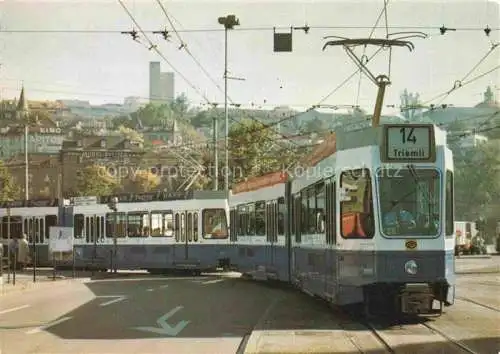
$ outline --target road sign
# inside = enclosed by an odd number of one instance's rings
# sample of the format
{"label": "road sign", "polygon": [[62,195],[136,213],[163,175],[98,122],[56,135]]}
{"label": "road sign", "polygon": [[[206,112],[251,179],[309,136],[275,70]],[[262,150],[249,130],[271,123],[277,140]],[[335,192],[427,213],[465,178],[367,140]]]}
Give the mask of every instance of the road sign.
{"label": "road sign", "polygon": [[55,227],[51,226],[49,233],[49,250],[52,252],[65,252],[72,251],[73,247],[73,228],[69,227]]}

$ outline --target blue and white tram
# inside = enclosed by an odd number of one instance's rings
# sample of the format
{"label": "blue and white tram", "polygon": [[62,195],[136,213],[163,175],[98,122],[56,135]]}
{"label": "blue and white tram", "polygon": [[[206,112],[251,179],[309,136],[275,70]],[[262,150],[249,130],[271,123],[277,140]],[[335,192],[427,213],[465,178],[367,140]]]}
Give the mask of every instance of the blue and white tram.
{"label": "blue and white tram", "polygon": [[256,279],[263,279],[272,278],[285,281],[289,280],[288,265],[288,252],[285,232],[286,214],[287,206],[285,197],[287,189],[286,179],[288,175],[278,172],[245,182],[233,188],[229,197],[231,221],[231,240],[237,247],[237,252],[231,260],[232,264],[237,267],[240,272],[250,275]]}
{"label": "blue and white tram", "polygon": [[[430,313],[434,299],[441,304],[450,305],[454,302],[454,236],[453,163],[452,154],[446,145],[446,133],[435,126],[406,124],[384,126],[336,134],[334,142],[328,142],[330,149],[320,146],[317,151],[322,157],[312,156],[313,164],[304,175],[295,177],[272,195],[270,186],[251,191],[253,200],[261,198],[265,195],[274,200],[284,199],[285,224],[285,240],[279,245],[272,236],[276,227],[276,208],[266,208],[264,215],[267,239],[259,241],[266,257],[248,261],[248,237],[242,233],[238,225],[232,227],[232,238],[238,249],[235,263],[252,276],[250,269],[259,269],[269,278],[278,272],[280,280],[285,280],[289,273],[292,282],[305,292],[319,296],[339,305],[363,303],[368,312],[375,308],[408,313]],[[237,193],[228,197],[232,220],[240,221],[242,208],[250,200],[243,200]],[[285,249],[278,261],[271,261],[277,247]],[[278,269],[273,268],[268,265],[277,265]]]}
{"label": "blue and white tram", "polygon": [[[24,201],[6,202],[10,204],[10,209],[4,204],[0,210],[0,238],[2,246],[6,246],[9,238],[14,239],[26,234],[30,247],[30,256],[32,263],[35,259],[38,266],[48,266],[52,264],[48,246],[49,238],[49,231],[51,226],[57,226],[58,222],[58,213],[57,200],[39,200],[28,202]],[[30,203],[32,206],[25,205]],[[33,250],[37,251],[34,254]]]}
{"label": "blue and white tram", "polygon": [[98,269],[146,269],[153,273],[174,269],[188,269],[198,272],[228,265],[229,239],[227,222],[228,218],[228,208],[226,194],[222,192],[196,191],[191,195],[177,196],[173,197],[160,194],[150,194],[136,195],[132,198],[128,195],[118,196],[117,212],[112,212],[106,203],[73,207],[73,218],[75,253],[75,266]]}

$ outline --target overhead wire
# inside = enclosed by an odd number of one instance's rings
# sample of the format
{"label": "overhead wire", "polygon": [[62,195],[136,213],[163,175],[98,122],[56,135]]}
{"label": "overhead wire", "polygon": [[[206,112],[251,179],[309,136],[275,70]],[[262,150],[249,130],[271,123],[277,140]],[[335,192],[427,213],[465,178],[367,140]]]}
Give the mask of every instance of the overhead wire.
{"label": "overhead wire", "polygon": [[[59,33],[68,34],[72,33],[77,34],[120,34],[125,30],[110,29],[96,30],[80,29],[82,30],[59,29],[55,29],[51,30],[47,29],[10,29],[0,28],[0,33]],[[378,26],[374,29],[385,29],[390,30],[394,29],[399,30],[435,30],[439,32],[443,26]],[[345,25],[333,26],[321,25],[315,26],[307,25],[311,29],[325,30],[336,29],[342,29],[346,30],[353,29],[367,29],[371,30],[374,26],[349,26]],[[289,30],[290,26],[265,26],[261,27],[243,27],[235,28],[234,31],[262,31],[285,30]],[[200,28],[198,29],[182,29],[177,31],[180,33],[194,33],[198,32],[202,33],[211,32],[223,32],[225,29],[217,28]],[[480,31],[484,32],[487,28],[473,27],[454,27],[453,31]],[[500,31],[500,27],[487,27],[490,32]],[[144,30],[145,33],[150,33],[152,34],[158,30]]]}
{"label": "overhead wire", "polygon": [[483,77],[500,68],[500,65],[498,65],[492,69],[469,80],[465,81],[485,60],[489,56],[497,49],[500,43],[494,43],[484,56],[483,55],[477,63],[459,80],[455,81],[452,88],[442,93],[437,95],[423,103],[424,105],[436,100],[440,99],[439,104],[445,100],[452,93],[460,88],[469,84]]}
{"label": "overhead wire", "polygon": [[[388,37],[388,32],[387,25],[388,27],[387,18],[387,6],[390,0],[383,0],[384,2],[384,6],[379,15],[370,33],[368,38],[371,39],[382,16],[385,12],[385,14],[386,37]],[[359,70],[359,76],[357,89],[356,104],[357,105],[359,104],[359,100],[361,89],[361,85],[363,74],[362,70]],[[365,44],[363,48],[363,52],[360,60],[362,65],[364,65],[368,62],[365,63],[363,62],[366,58],[366,53],[367,45]]]}
{"label": "overhead wire", "polygon": [[148,42],[150,46],[150,50],[154,50],[171,68],[174,72],[178,74],[188,85],[190,87],[204,99],[208,104],[210,101],[203,92],[199,89],[188,79],[174,66],[172,64],[164,55],[158,48],[157,45],[152,42],[139,24],[123,2],[122,0],[117,0],[124,10],[141,33]]}
{"label": "overhead wire", "polygon": [[188,47],[186,42],[182,39],[172,20],[171,19],[169,14],[164,6],[160,0],[156,0],[161,9],[168,21],[172,29],[176,35],[180,43],[179,49],[183,49],[193,60],[197,65],[209,79],[216,87],[219,91],[225,94],[225,92],[218,83],[210,74],[200,62],[193,54]]}

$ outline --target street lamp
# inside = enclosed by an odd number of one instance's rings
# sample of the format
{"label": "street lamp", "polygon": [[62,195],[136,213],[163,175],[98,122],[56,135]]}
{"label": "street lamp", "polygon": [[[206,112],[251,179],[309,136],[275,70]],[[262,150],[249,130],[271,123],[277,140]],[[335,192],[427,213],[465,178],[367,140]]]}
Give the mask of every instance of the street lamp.
{"label": "street lamp", "polygon": [[112,260],[112,270],[115,274],[117,271],[116,263],[117,253],[117,210],[118,198],[114,197],[109,200],[108,206],[113,212],[114,225],[113,230],[113,247],[114,245]]}
{"label": "street lamp", "polygon": [[225,55],[224,72],[225,96],[224,100],[225,122],[225,187],[225,191],[228,192],[229,190],[229,147],[228,142],[229,128],[228,105],[228,93],[227,95],[228,86],[227,82],[228,78],[228,72],[227,68],[228,64],[228,30],[233,29],[235,26],[240,25],[239,19],[234,15],[228,15],[225,17],[218,17],[218,23],[224,26],[225,32]]}

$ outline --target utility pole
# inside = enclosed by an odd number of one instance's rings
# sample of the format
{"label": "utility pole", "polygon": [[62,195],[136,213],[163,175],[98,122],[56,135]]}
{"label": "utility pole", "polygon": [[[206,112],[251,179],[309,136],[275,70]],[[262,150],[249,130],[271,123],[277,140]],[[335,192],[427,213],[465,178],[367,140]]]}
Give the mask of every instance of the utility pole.
{"label": "utility pole", "polygon": [[225,122],[225,190],[227,194],[229,190],[229,146],[228,142],[229,138],[229,126],[228,103],[228,69],[227,71],[228,63],[228,30],[233,29],[236,25],[240,25],[239,19],[234,15],[228,15],[225,17],[219,17],[218,20],[219,24],[223,25],[225,30],[225,55],[224,72],[225,96],[224,100]]}
{"label": "utility pole", "polygon": [[216,108],[217,104],[215,102],[213,105],[214,109],[213,124],[213,143],[214,165],[213,187],[214,192],[218,190],[218,146],[217,142],[218,138],[218,116]]}
{"label": "utility pole", "polygon": [[117,273],[117,233],[118,229],[117,224],[118,219],[117,221],[118,212],[117,207],[118,201],[119,201],[117,197],[113,197],[109,200],[108,204],[108,208],[112,210],[113,212],[113,220],[114,226],[112,230],[113,234],[113,249],[111,259],[112,260],[111,264],[111,268],[110,272]]}
{"label": "utility pole", "polygon": [[24,136],[25,144],[24,148],[25,152],[24,156],[25,162],[25,200],[28,201],[29,199],[29,175],[28,154],[28,135],[29,127],[27,121],[24,126]]}

